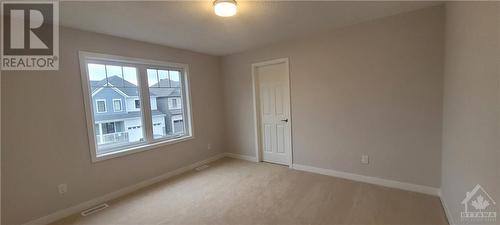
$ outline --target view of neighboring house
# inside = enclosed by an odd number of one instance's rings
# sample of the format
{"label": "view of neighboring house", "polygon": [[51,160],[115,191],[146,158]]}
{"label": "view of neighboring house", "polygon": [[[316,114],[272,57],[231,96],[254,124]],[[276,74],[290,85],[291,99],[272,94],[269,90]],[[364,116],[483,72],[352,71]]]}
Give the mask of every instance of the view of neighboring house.
{"label": "view of neighboring house", "polygon": [[[91,86],[95,125],[96,141],[98,145],[98,154],[102,154],[115,147],[129,144],[135,142],[143,141],[145,137],[143,131],[143,126],[141,116],[141,103],[137,86],[123,79],[119,76],[111,76],[99,81],[91,81]],[[162,79],[157,83],[150,86],[150,98],[152,117],[153,133],[154,139],[178,135],[184,133],[184,123],[182,113],[183,112],[179,82],[168,80],[170,79]]]}
{"label": "view of neighboring house", "polygon": [[162,113],[166,114],[166,123],[165,127],[166,131],[166,134],[178,135],[184,133],[184,129],[183,110],[182,103],[180,82],[169,79],[161,79],[156,83],[150,86],[150,90],[151,96],[156,96],[157,109]]}

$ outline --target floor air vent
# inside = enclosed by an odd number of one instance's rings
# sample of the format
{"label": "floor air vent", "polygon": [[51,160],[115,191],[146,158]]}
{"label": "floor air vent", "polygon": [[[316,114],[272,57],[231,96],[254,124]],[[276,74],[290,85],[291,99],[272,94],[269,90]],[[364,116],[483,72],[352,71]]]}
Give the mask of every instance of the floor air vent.
{"label": "floor air vent", "polygon": [[194,170],[199,171],[200,171],[205,169],[209,167],[208,165],[203,165],[199,167],[198,167]]}
{"label": "floor air vent", "polygon": [[105,209],[109,207],[110,206],[105,203],[98,205],[83,211],[81,213],[82,216],[87,216],[94,213],[98,212]]}

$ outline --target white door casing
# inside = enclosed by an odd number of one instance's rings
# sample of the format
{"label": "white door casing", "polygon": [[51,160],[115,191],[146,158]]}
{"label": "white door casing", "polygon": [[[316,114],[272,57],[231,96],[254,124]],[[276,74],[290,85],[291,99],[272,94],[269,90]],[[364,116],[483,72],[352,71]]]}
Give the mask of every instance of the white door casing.
{"label": "white door casing", "polygon": [[259,63],[253,65],[256,110],[258,135],[259,139],[258,144],[259,145],[257,155],[259,159],[268,162],[281,164],[290,166],[292,162],[291,129],[290,106],[290,92],[288,63],[288,59],[280,59]]}

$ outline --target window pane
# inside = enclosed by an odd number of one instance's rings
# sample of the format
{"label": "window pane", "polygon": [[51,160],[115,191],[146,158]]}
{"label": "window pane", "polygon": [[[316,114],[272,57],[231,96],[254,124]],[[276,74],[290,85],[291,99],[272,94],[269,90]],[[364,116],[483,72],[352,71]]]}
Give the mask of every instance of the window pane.
{"label": "window pane", "polygon": [[125,87],[131,87],[133,88],[137,86],[138,85],[137,74],[137,69],[134,67],[123,67],[123,77],[125,81]]}
{"label": "window pane", "polygon": [[170,97],[172,98],[168,98],[168,105],[169,109],[181,109],[182,107],[181,103],[181,99],[177,97]]}
{"label": "window pane", "polygon": [[88,70],[88,73],[90,81],[90,86],[93,87],[99,86],[99,81],[101,81],[106,80],[106,76],[105,65],[99,64],[88,64],[87,66]]}
{"label": "window pane", "polygon": [[[160,77],[160,81],[154,84],[149,84],[150,88],[149,88],[151,99],[151,106],[153,129],[153,139],[172,138],[185,135],[183,118],[184,110],[182,107],[182,92],[180,83],[180,73],[176,71],[176,81],[171,80],[172,71],[162,70],[158,70],[158,76]],[[171,87],[172,82],[177,82],[176,87]]]}
{"label": "window pane", "polygon": [[171,82],[171,87],[180,87],[180,72],[178,71],[169,71],[170,78]]}
{"label": "window pane", "polygon": [[104,100],[99,100],[95,101],[97,102],[97,111],[100,112],[105,112],[106,110],[106,101]]}
{"label": "window pane", "polygon": [[114,111],[122,111],[122,109],[121,100],[114,100]]}
{"label": "window pane", "polygon": [[[108,78],[115,76],[122,77],[122,70],[120,66],[106,65],[106,73]],[[121,84],[120,86],[122,86]]]}
{"label": "window pane", "polygon": [[163,70],[158,70],[159,83],[158,83],[160,87],[170,87],[170,82],[169,77],[168,75],[169,71]]}
{"label": "window pane", "polygon": [[142,121],[143,122],[139,99],[138,78],[137,68],[133,67],[123,67],[115,65],[88,64],[89,72],[89,77],[92,77],[90,83],[94,82],[92,89],[92,100],[96,105],[93,116],[94,120],[95,138],[97,145],[96,156],[115,152],[132,145],[135,145],[141,142],[145,142]]}
{"label": "window pane", "polygon": [[153,69],[147,69],[148,84],[150,88],[152,86],[158,85],[158,77],[157,70]]}

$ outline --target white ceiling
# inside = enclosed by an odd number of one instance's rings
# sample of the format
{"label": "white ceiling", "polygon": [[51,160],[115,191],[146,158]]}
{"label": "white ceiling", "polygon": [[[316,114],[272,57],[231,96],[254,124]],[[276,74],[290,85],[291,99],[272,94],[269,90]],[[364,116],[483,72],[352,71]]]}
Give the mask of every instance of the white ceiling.
{"label": "white ceiling", "polygon": [[238,15],[228,18],[217,17],[212,10],[212,0],[191,2],[183,1],[171,2],[163,1],[137,2],[124,1],[116,2],[73,2],[69,1],[61,2],[60,19],[62,25],[79,29],[118,36],[131,39],[154,43],[216,55],[225,55],[263,46],[282,40],[295,38],[309,34],[316,33],[382,17],[439,4],[438,2],[409,1],[401,2],[321,2],[275,1],[271,2],[255,1],[238,1]]}

